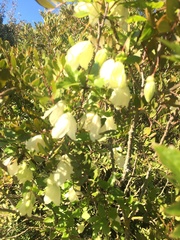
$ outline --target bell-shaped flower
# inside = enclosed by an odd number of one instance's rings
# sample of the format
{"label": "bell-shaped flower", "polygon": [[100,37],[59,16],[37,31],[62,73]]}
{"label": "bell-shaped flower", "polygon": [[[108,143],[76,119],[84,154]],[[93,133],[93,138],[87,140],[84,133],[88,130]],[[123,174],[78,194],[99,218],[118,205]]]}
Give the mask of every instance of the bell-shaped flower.
{"label": "bell-shaped flower", "polygon": [[77,129],[77,124],[75,119],[71,113],[69,112],[62,114],[61,116],[56,123],[53,129],[52,130],[51,135],[52,133],[52,138],[59,139],[57,138],[62,138],[67,134],[72,140],[76,140],[76,136],[75,136]]}
{"label": "bell-shaped flower", "polygon": [[31,181],[33,178],[33,174],[31,170],[27,165],[26,162],[23,162],[23,163],[19,165],[17,174],[16,175],[20,183],[25,183],[27,181]]}
{"label": "bell-shaped flower", "polygon": [[98,23],[98,19],[100,15],[100,6],[101,8],[100,4],[96,3],[79,2],[75,7],[74,9],[75,13],[75,16],[81,18],[87,16],[89,16],[89,24],[91,24],[93,26]]}
{"label": "bell-shaped flower", "polygon": [[2,163],[7,167],[8,173],[12,176],[14,176],[18,171],[18,165],[17,160],[11,160],[14,158],[12,156],[8,158]]}
{"label": "bell-shaped flower", "polygon": [[115,123],[113,116],[109,117],[106,117],[106,120],[103,126],[101,127],[100,131],[101,133],[104,132],[111,130],[116,130],[117,129],[117,125]]}
{"label": "bell-shaped flower", "polygon": [[128,107],[130,99],[130,92],[128,86],[122,88],[118,88],[114,89],[109,100],[113,104],[116,109],[119,109],[119,107]]}
{"label": "bell-shaped flower", "polygon": [[110,60],[105,61],[102,66],[100,70],[100,77],[104,79],[104,82],[107,87],[115,89],[116,88],[125,87],[127,84],[126,80],[126,76],[124,67],[123,63],[119,62],[116,62],[112,59],[108,59]]}
{"label": "bell-shaped flower", "polygon": [[71,175],[73,172],[73,167],[72,167],[70,158],[66,155],[63,155],[60,159],[60,161],[54,174],[54,179],[57,184],[57,185],[61,186],[65,181],[71,180]]}
{"label": "bell-shaped flower", "polygon": [[53,106],[53,107],[49,109],[45,112],[43,117],[41,118],[44,119],[48,116],[49,116],[49,120],[52,126],[55,126],[56,123],[60,117],[63,113],[65,108],[65,103],[64,105],[63,101],[59,101],[58,103]]}
{"label": "bell-shaped flower", "polygon": [[39,146],[39,144],[43,146],[44,147],[45,147],[45,143],[41,135],[37,135],[29,139],[26,143],[26,148],[31,151],[34,151],[38,153],[40,151]]}
{"label": "bell-shaped flower", "polygon": [[94,52],[93,46],[90,41],[82,41],[77,43],[68,50],[66,57],[66,63],[70,66],[73,71],[77,69],[80,66],[86,70],[87,70],[89,64],[93,56],[93,50]]}
{"label": "bell-shaped flower", "polygon": [[122,153],[122,148],[120,147],[116,147],[118,148],[113,148],[113,156],[115,161],[115,165],[119,168],[123,168],[125,162],[125,158]]}
{"label": "bell-shaped flower", "polygon": [[99,134],[101,126],[101,121],[100,117],[96,114],[92,112],[86,114],[85,120],[83,128],[87,131],[88,131],[90,135],[90,139],[93,141],[97,140],[100,136]]}
{"label": "bell-shaped flower", "polygon": [[146,83],[144,87],[144,96],[145,98],[148,103],[150,102],[154,95],[156,86],[155,85],[155,81],[154,76],[148,76],[146,80]]}
{"label": "bell-shaped flower", "polygon": [[77,194],[73,188],[72,186],[67,193],[66,192],[65,197],[69,199],[70,202],[78,201],[79,199],[77,195]]}
{"label": "bell-shaped flower", "polygon": [[45,189],[44,200],[45,204],[50,204],[48,203],[52,202],[57,206],[59,206],[61,201],[61,192],[60,187],[54,179],[54,174],[50,174],[50,176],[47,180],[47,187]]}
{"label": "bell-shaped flower", "polygon": [[17,205],[17,209],[19,210],[20,214],[21,215],[23,216],[27,214],[28,217],[31,217],[32,216],[32,212],[35,201],[35,197],[33,193],[31,192],[27,192],[29,193],[25,193],[23,196],[23,198]]}
{"label": "bell-shaped flower", "polygon": [[110,11],[109,14],[110,15],[114,17],[118,17],[118,21],[120,22],[120,26],[124,31],[128,31],[128,25],[126,21],[129,15],[128,9],[123,6],[123,5],[118,3],[117,1],[116,5],[114,1],[109,3],[109,7]]}

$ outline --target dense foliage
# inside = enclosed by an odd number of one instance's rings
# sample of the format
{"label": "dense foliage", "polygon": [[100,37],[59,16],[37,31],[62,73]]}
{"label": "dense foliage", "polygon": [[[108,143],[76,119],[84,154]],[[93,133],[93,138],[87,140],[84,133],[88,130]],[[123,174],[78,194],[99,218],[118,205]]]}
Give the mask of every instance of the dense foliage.
{"label": "dense foliage", "polygon": [[[180,102],[179,66],[180,60],[179,34],[180,30],[179,19],[180,8],[178,0],[154,1],[117,1],[81,2],[74,4],[62,4],[60,13],[55,14],[50,11],[42,14],[45,22],[36,24],[34,28],[28,24],[22,24],[16,47],[12,46],[6,41],[0,40],[0,148],[0,211],[1,239],[88,239],[168,239],[180,237],[178,228],[173,232],[179,217],[179,168],[180,154],[178,150],[180,146],[179,136],[180,130],[179,112]],[[47,8],[55,6],[50,1],[37,0]]]}

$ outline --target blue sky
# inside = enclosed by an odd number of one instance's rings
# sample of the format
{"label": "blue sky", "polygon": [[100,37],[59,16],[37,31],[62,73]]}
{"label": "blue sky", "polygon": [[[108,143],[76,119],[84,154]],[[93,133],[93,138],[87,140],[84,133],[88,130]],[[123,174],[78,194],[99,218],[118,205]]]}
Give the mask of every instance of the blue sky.
{"label": "blue sky", "polygon": [[[18,22],[22,20],[23,21],[30,23],[31,23],[33,26],[35,21],[36,22],[42,21],[42,18],[40,14],[40,11],[44,11],[44,8],[39,5],[35,0],[15,0],[16,4],[17,4],[16,8],[15,17],[16,18]],[[12,7],[11,5],[12,1],[13,0],[6,0],[6,4],[8,1],[8,6],[7,10],[10,11],[11,11]],[[5,0],[0,0],[0,3],[4,1]],[[6,16],[5,22],[7,21],[7,17]]]}

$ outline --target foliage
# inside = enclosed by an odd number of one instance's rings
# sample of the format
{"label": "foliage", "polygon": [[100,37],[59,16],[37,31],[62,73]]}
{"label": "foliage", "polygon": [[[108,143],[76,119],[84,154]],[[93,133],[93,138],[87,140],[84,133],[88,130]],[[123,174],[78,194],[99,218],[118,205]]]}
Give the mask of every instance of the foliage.
{"label": "foliage", "polygon": [[[81,2],[74,4],[61,3],[61,11],[56,15],[50,11],[43,13],[44,23],[37,23],[33,29],[31,25],[23,24],[19,34],[17,46],[12,47],[7,41],[0,41],[0,98],[1,102],[0,159],[0,180],[1,222],[4,226],[0,234],[1,239],[26,239],[59,239],[170,239],[177,219],[168,218],[165,213],[169,211],[170,215],[178,217],[179,205],[173,205],[164,212],[165,207],[173,203],[178,196],[178,192],[167,176],[167,166],[175,175],[175,181],[179,182],[178,165],[169,164],[169,160],[174,157],[175,151],[168,150],[161,145],[172,145],[179,149],[179,90],[179,2],[174,0],[174,6],[168,1],[159,1]],[[161,146],[155,148],[166,168],[159,162],[151,144],[156,142]],[[46,9],[51,1],[38,0]],[[175,207],[176,214],[172,214]]]}
{"label": "foliage", "polygon": [[[7,6],[7,2],[3,0],[0,4],[0,38],[4,41],[9,41],[9,42],[11,45],[12,46],[16,44],[17,43],[18,33],[21,27],[21,23],[17,24],[16,25],[16,21],[14,17],[14,15],[13,17],[16,7],[16,5],[14,1],[11,2],[11,3],[13,7],[11,11],[7,12],[6,8]],[[3,21],[5,17],[5,15],[9,15],[8,19],[8,23],[4,24]]]}

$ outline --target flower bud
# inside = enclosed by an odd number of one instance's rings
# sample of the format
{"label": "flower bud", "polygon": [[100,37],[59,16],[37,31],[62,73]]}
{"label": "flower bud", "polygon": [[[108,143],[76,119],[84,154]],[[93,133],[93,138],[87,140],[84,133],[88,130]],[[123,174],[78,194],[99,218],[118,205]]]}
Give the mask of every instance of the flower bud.
{"label": "flower bud", "polygon": [[105,49],[101,49],[97,51],[95,58],[95,63],[98,63],[100,67],[101,65],[102,67],[102,64],[106,61],[107,57],[107,50]]}
{"label": "flower bud", "polygon": [[155,84],[154,77],[152,76],[148,76],[146,80],[146,83],[144,89],[144,94],[145,100],[149,103],[153,97],[155,92]]}

